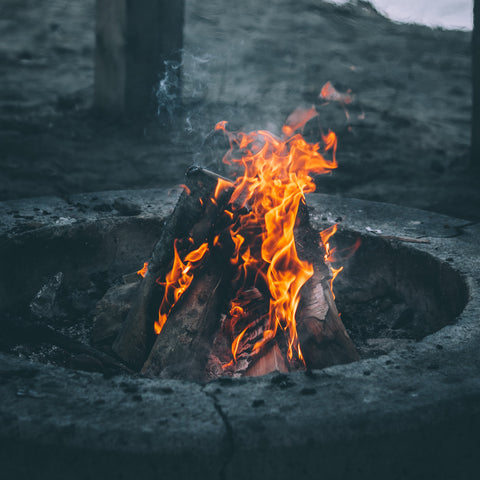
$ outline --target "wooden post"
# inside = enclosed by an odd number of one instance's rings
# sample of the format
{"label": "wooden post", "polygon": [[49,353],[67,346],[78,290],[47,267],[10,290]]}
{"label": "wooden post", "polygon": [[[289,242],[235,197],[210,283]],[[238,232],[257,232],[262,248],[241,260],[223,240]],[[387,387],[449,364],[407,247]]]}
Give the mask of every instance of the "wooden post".
{"label": "wooden post", "polygon": [[[184,5],[185,0],[96,0],[96,40],[95,63],[95,107],[101,112],[111,116],[122,116],[130,118],[139,118],[151,116],[156,110],[155,92],[165,73],[165,61],[180,63],[183,44]],[[180,93],[180,68],[175,71],[177,78],[173,83],[178,97]]]}
{"label": "wooden post", "polygon": [[473,89],[473,100],[472,123],[471,154],[471,168],[480,171],[480,0],[474,0],[474,21],[472,41],[472,77],[473,81],[472,85]]}

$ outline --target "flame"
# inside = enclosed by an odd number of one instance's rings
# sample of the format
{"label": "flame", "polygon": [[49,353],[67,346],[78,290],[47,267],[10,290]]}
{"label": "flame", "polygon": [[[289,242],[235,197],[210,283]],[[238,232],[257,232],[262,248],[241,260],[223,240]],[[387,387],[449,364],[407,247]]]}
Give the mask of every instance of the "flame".
{"label": "flame", "polygon": [[330,267],[332,274],[329,284],[333,299],[336,299],[333,289],[333,283],[339,273],[343,270],[343,266],[336,268],[331,265],[331,262],[344,261],[352,256],[360,246],[361,242],[360,238],[357,238],[354,244],[342,250],[338,250],[335,248],[330,248],[329,239],[337,232],[338,224],[335,224],[320,232],[321,242],[325,250],[324,260]]}
{"label": "flame", "polygon": [[136,272],[137,274],[142,276],[143,278],[147,274],[148,268],[148,262],[144,262],[143,268],[141,269]]}
{"label": "flame", "polygon": [[236,354],[241,340],[246,332],[250,326],[250,325],[245,328],[242,331],[235,339],[232,344],[232,351],[233,361],[236,362]]}
{"label": "flame", "polygon": [[319,98],[323,99],[327,101],[333,101],[338,102],[341,104],[348,104],[352,103],[352,98],[350,94],[350,90],[345,93],[341,93],[336,90],[330,81],[326,82],[320,90]]}
{"label": "flame", "polygon": [[224,191],[232,186],[231,182],[225,179],[219,178],[217,182],[217,183],[214,194],[214,198],[218,200],[218,199],[223,191]]}
{"label": "flame", "polygon": [[[328,173],[337,167],[336,155],[337,137],[332,130],[321,136],[322,143],[309,144],[298,131],[319,114],[313,106],[310,109],[297,109],[287,118],[280,138],[265,130],[254,131],[249,133],[227,131],[227,121],[219,122],[214,129],[223,131],[229,140],[230,148],[223,160],[226,164],[240,167],[244,172],[233,181],[219,178],[214,194],[208,200],[215,205],[221,204],[220,198],[225,189],[232,190],[229,203],[221,213],[228,224],[222,232],[216,232],[210,248],[224,247],[224,240],[231,244],[230,262],[235,270],[231,286],[236,289],[236,297],[230,302],[229,319],[222,327],[231,339],[231,360],[223,362],[222,369],[227,370],[246,352],[258,353],[267,343],[278,340],[277,334],[282,332],[288,360],[297,364],[304,361],[297,334],[296,316],[302,287],[314,275],[312,264],[298,257],[294,234],[300,205],[305,204],[305,195],[316,190],[312,175]],[[195,268],[200,265],[210,249],[209,243],[204,243],[181,259],[175,240],[173,266],[162,284],[165,289],[154,331],[159,334],[174,306],[193,281]],[[269,299],[268,309],[256,314],[255,308],[249,311],[248,295],[244,295],[250,289],[255,290],[260,298]],[[320,96],[326,100],[342,101],[344,105],[352,100],[348,95],[338,93],[328,82],[322,89]],[[320,233],[325,252],[325,261],[332,262],[335,249],[330,249],[329,240],[336,232],[337,224]],[[332,274],[330,285],[343,267],[335,268],[330,266]]]}
{"label": "flame", "polygon": [[188,186],[184,184],[180,184],[179,186],[184,189],[188,196],[189,195],[191,194],[191,191]]}
{"label": "flame", "polygon": [[337,231],[337,224],[335,224],[320,232],[321,242],[324,246],[325,250],[324,260],[328,262],[331,261],[331,254],[329,240]]}
{"label": "flame", "polygon": [[[283,137],[279,138],[264,130],[248,133],[232,133],[226,130],[226,122],[217,123],[216,130],[223,130],[229,139],[231,147],[223,161],[228,164],[236,164],[243,167],[245,173],[236,179],[231,199],[234,212],[242,210],[242,214],[238,214],[230,228],[230,235],[234,245],[234,251],[231,261],[238,268],[235,281],[244,286],[253,279],[255,283],[266,283],[270,298],[268,325],[261,340],[254,345],[254,352],[276,337],[278,331],[284,331],[287,339],[287,356],[289,360],[303,359],[299,344],[295,316],[299,304],[301,288],[313,274],[313,266],[298,257],[295,243],[294,230],[300,202],[305,203],[305,195],[316,190],[311,174],[324,174],[337,167],[336,155],[337,139],[332,131],[322,137],[323,146],[307,143],[301,135],[294,132],[317,114],[313,107],[308,110],[297,110],[289,118],[283,129]],[[245,333],[245,329],[233,340],[232,351],[234,359],[241,339]],[[331,153],[331,159],[326,158],[326,152]]]}
{"label": "flame", "polygon": [[164,295],[159,310],[158,319],[154,325],[155,334],[159,335],[167,319],[174,306],[189,287],[194,277],[193,270],[198,266],[209,250],[207,241],[186,255],[182,262],[178,252],[177,240],[174,241],[174,259],[172,268],[166,276],[165,282],[156,282],[165,286]]}
{"label": "flame", "polygon": [[[321,89],[318,98],[325,100],[327,102],[336,102],[341,105],[344,111],[345,115],[348,121],[350,119],[350,115],[345,105],[351,104],[353,100],[351,94],[350,88],[346,93],[341,93],[335,89],[331,82],[327,82]],[[348,128],[351,130],[351,127]]]}
{"label": "flame", "polygon": [[318,113],[313,105],[309,110],[298,108],[288,117],[286,122],[282,129],[283,133],[288,136],[292,135],[295,131],[303,128],[307,122],[318,115]]}

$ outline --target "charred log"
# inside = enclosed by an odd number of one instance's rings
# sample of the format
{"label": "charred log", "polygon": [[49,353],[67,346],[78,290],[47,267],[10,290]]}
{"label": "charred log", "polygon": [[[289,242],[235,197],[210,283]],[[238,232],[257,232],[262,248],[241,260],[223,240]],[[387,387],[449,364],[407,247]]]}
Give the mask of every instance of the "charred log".
{"label": "charred log", "polygon": [[210,260],[207,265],[197,272],[192,284],[182,297],[169,316],[160,334],[157,338],[149,356],[142,369],[141,374],[154,377],[181,378],[198,381],[203,381],[205,376],[205,368],[215,332],[218,328],[219,322],[221,302],[223,298],[222,269],[217,266]]}
{"label": "charred log", "polygon": [[199,167],[192,167],[186,173],[186,188],[182,193],[172,214],[166,221],[161,237],[155,246],[148,265],[148,270],[140,286],[137,298],[131,308],[124,325],[113,346],[115,353],[129,365],[138,370],[142,367],[155,340],[153,324],[158,314],[158,310],[162,296],[162,287],[157,283],[157,279],[165,275],[171,263],[173,256],[175,239],[191,237],[197,245],[212,235],[216,218],[230,196],[227,188],[214,203],[210,200],[214,195],[219,176]]}

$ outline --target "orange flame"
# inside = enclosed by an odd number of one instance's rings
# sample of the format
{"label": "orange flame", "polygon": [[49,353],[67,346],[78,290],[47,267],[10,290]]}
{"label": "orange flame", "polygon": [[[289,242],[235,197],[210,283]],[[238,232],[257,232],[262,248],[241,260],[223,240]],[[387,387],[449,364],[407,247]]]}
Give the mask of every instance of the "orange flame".
{"label": "orange flame", "polygon": [[165,286],[164,295],[159,310],[158,320],[154,324],[155,334],[159,335],[167,319],[174,306],[189,287],[193,279],[193,270],[198,266],[200,261],[204,258],[208,251],[208,243],[204,243],[197,248],[186,255],[183,261],[180,258],[177,247],[177,242],[175,239],[174,248],[174,259],[172,268],[167,275],[164,283],[160,283]]}
{"label": "orange flame", "polygon": [[[267,343],[277,338],[277,332],[283,332],[286,340],[288,360],[304,362],[297,334],[296,316],[302,287],[313,275],[313,266],[298,257],[294,235],[298,211],[301,203],[305,203],[305,195],[315,191],[315,184],[311,175],[328,173],[337,167],[336,156],[337,136],[331,131],[322,136],[322,144],[309,144],[297,131],[318,114],[313,106],[306,110],[297,109],[287,120],[281,138],[263,130],[248,133],[227,131],[225,121],[219,122],[215,128],[224,132],[230,143],[230,149],[224,157],[224,162],[230,165],[236,164],[243,168],[243,174],[233,182],[219,178],[214,195],[209,199],[215,206],[225,188],[233,189],[228,207],[223,212],[224,218],[229,220],[229,225],[223,233],[230,237],[232,244],[231,265],[237,269],[233,281],[237,290],[237,297],[232,301],[229,313],[230,319],[227,329],[232,339],[231,351],[233,360],[221,366],[226,370],[236,362],[242,340],[256,338],[261,334],[262,330],[245,335],[250,328],[258,328],[256,320],[249,317],[247,304],[240,296],[241,291],[255,286],[261,297],[269,298],[268,316],[262,312],[260,319],[264,322],[263,337],[253,345],[253,353],[258,352]],[[181,260],[175,240],[173,265],[164,282],[165,290],[154,332],[160,333],[171,311],[193,280],[193,270],[199,266],[209,250],[209,245],[205,243]],[[325,261],[332,262],[335,249],[330,250],[329,240],[337,229],[337,224],[320,233],[325,250]],[[328,82],[322,89],[321,98],[349,103],[351,97],[337,92]],[[332,275],[330,286],[343,267],[335,268],[331,267]],[[220,234],[213,238],[212,248],[220,245]]]}
{"label": "orange flame", "polygon": [[288,117],[286,122],[282,129],[283,133],[288,136],[292,135],[295,131],[303,128],[307,122],[318,115],[318,113],[313,105],[309,110],[298,108]]}
{"label": "orange flame", "polygon": [[[333,282],[338,275],[343,269],[343,265],[335,269],[331,264],[332,262],[343,261],[353,255],[360,246],[361,242],[360,238],[357,238],[354,244],[346,248],[339,251],[335,248],[330,248],[329,240],[337,231],[338,226],[335,224],[320,232],[321,242],[324,246],[325,252],[324,258],[325,262],[329,264],[332,273],[332,277],[329,281],[330,288],[334,300],[336,298],[333,289]],[[337,255],[340,251],[343,255]]]}
{"label": "orange flame", "polygon": [[[344,111],[345,115],[348,121],[350,119],[350,115],[347,109],[346,110],[346,105],[351,104],[353,100],[351,94],[351,90],[348,90],[347,93],[341,93],[335,89],[331,82],[327,82],[322,88],[320,92],[318,97],[328,102],[336,102],[341,105]],[[351,130],[351,127],[348,128]]]}
{"label": "orange flame", "polygon": [[137,274],[143,276],[141,277],[145,277],[145,276],[148,270],[148,262],[144,262],[143,268],[139,270],[136,272]]}
{"label": "orange flame", "polygon": [[191,190],[190,189],[187,185],[183,184],[180,184],[180,187],[184,189],[188,196],[189,195],[191,194]]}
{"label": "orange flame", "polygon": [[[230,235],[235,247],[232,263],[238,265],[237,279],[246,284],[248,277],[267,282],[270,298],[269,321],[262,340],[254,346],[254,352],[274,338],[279,328],[286,333],[288,346],[287,355],[289,360],[302,357],[298,339],[295,317],[299,302],[301,288],[313,274],[313,265],[298,258],[295,244],[294,229],[300,202],[305,202],[305,194],[315,191],[315,185],[310,175],[326,173],[337,167],[335,156],[337,140],[332,131],[323,137],[323,154],[319,144],[308,144],[300,134],[295,134],[295,130],[304,126],[307,121],[316,115],[314,108],[293,113],[283,130],[284,138],[279,138],[266,131],[234,134],[226,130],[226,122],[217,123],[216,130],[223,130],[230,140],[231,148],[224,158],[225,163],[242,165],[245,173],[235,181],[230,203],[238,210],[245,207],[247,212],[238,216],[230,229]],[[235,339],[232,349],[234,356],[243,335],[245,330]],[[330,150],[332,159],[327,159],[324,154]]]}
{"label": "orange flame", "polygon": [[231,182],[221,178],[219,178],[215,189],[214,196],[215,199],[218,199],[222,192],[231,187],[232,183]]}
{"label": "orange flame", "polygon": [[334,101],[338,102],[342,104],[349,104],[353,101],[349,91],[346,93],[341,93],[336,90],[329,80],[322,88],[320,92],[319,97],[327,101]]}

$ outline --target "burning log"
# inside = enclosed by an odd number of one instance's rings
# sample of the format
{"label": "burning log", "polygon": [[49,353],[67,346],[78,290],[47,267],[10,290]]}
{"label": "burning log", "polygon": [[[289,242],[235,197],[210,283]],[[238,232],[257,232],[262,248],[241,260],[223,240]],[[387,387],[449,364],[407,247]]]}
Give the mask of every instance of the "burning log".
{"label": "burning log", "polygon": [[123,328],[114,343],[113,348],[114,352],[129,365],[139,370],[143,365],[155,340],[154,331],[154,321],[157,316],[162,294],[162,287],[157,283],[157,279],[164,276],[173,258],[175,238],[192,238],[197,245],[212,234],[214,224],[219,212],[228,199],[228,188],[223,191],[213,203],[210,199],[215,197],[215,190],[220,177],[207,170],[192,166],[187,172],[185,189],[182,193],[172,214],[167,220],[159,240],[154,248],[146,273],[139,290],[137,298],[128,315]]}
{"label": "burning log", "polygon": [[302,306],[297,321],[299,338],[305,363],[308,369],[318,369],[333,365],[353,362],[360,358],[341,320],[330,290],[329,283],[326,279],[319,280],[319,275],[314,274],[302,291]]}
{"label": "burning log", "polygon": [[[310,225],[307,207],[302,203],[298,211],[295,230],[295,242],[299,256],[313,265],[313,276],[302,286],[301,299],[297,312],[296,319],[299,341],[305,365],[308,369],[318,369],[337,364],[347,363],[358,360],[359,356],[349,336],[344,327],[335,304],[331,288],[332,274],[324,259],[326,250],[321,244],[319,235]],[[223,327],[215,339],[207,370],[207,376],[214,377],[221,374],[253,376],[264,375],[274,371],[286,372],[304,367],[301,362],[287,362],[287,347],[282,339],[283,333],[278,334],[259,351],[254,345],[261,341],[268,327],[269,297],[261,293],[257,287],[240,292],[235,299],[229,313],[223,321]],[[229,360],[233,352],[233,362]]]}
{"label": "burning log", "polygon": [[301,300],[297,316],[297,326],[300,343],[306,367],[310,369],[318,369],[337,364],[349,363],[359,359],[359,355],[344,326],[335,304],[331,286],[332,275],[324,259],[327,245],[320,246],[318,233],[313,230],[309,221],[308,211],[305,205],[301,205],[297,220],[299,224],[296,230],[296,243],[299,254],[313,265],[314,275],[306,282],[301,291]]}
{"label": "burning log", "polygon": [[[280,139],[265,131],[233,134],[226,131],[224,121],[216,126],[229,136],[231,148],[224,161],[244,167],[245,173],[232,182],[198,167],[187,173],[187,185],[154,250],[138,296],[113,347],[114,351],[126,362],[146,375],[188,378],[201,381],[223,375],[262,375],[275,370],[283,372],[307,368],[322,368],[334,364],[351,362],[359,358],[336,309],[330,285],[337,272],[326,263],[330,258],[326,232],[319,234],[311,228],[304,195],[316,189],[309,172],[326,173],[335,167],[336,136],[331,132],[323,137],[325,153],[320,153],[320,144],[310,145],[295,131],[316,113],[311,109],[305,113],[298,112],[283,130],[285,137]],[[330,151],[333,157],[330,161],[323,154]]]}
{"label": "burning log", "polygon": [[149,356],[142,369],[141,373],[147,376],[155,376],[203,381],[205,376],[205,367],[211,347],[214,334],[219,325],[220,307],[223,299],[222,284],[223,275],[221,266],[215,265],[211,259],[194,278],[193,283],[180,300],[171,313],[160,334],[157,338]]}

